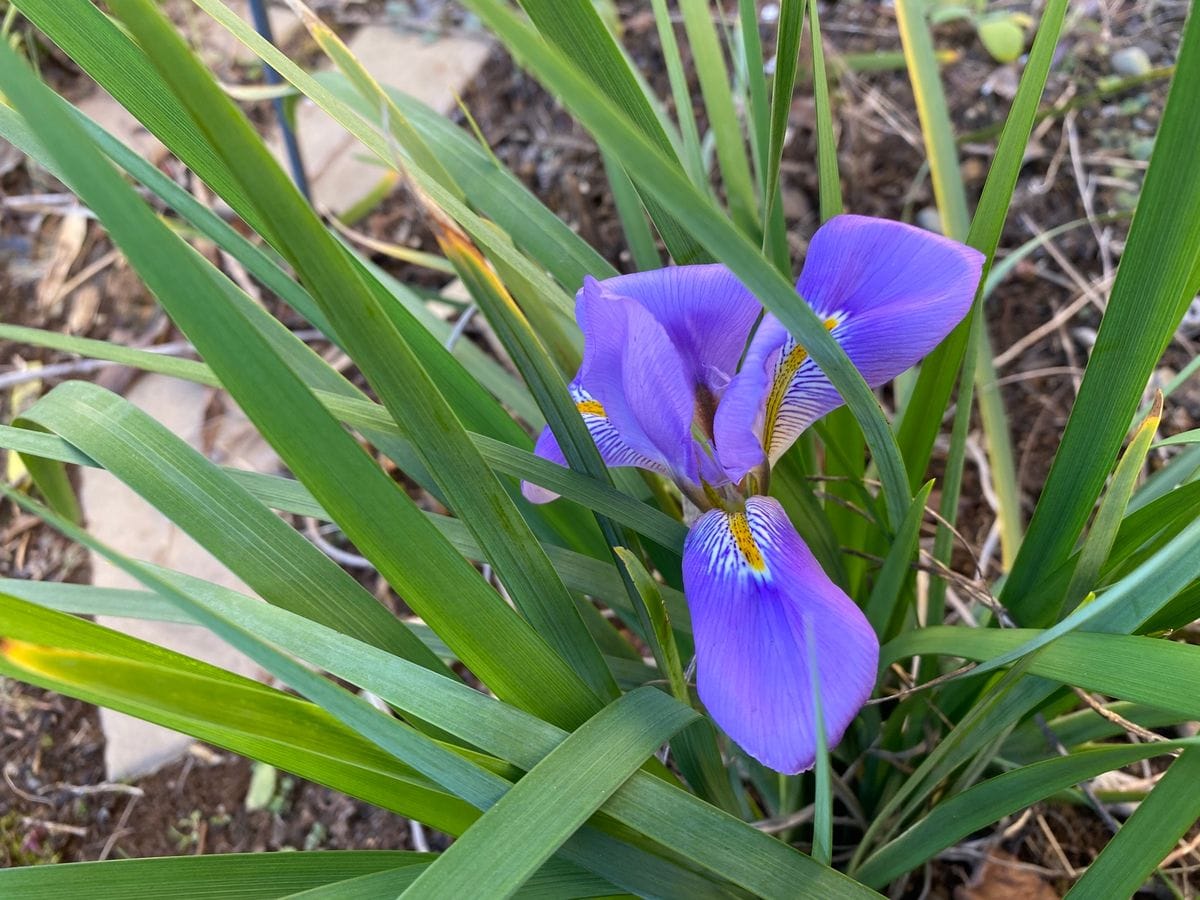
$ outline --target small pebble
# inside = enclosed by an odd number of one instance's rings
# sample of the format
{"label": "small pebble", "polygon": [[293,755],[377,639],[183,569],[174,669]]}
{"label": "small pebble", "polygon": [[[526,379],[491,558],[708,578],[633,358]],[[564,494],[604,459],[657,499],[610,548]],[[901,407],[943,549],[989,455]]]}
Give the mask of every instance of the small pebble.
{"label": "small pebble", "polygon": [[1113,71],[1119,75],[1127,77],[1135,77],[1148,73],[1152,67],[1148,54],[1140,47],[1134,46],[1119,50],[1112,54],[1110,61]]}
{"label": "small pebble", "polygon": [[979,90],[983,96],[995,95],[1005,100],[1012,100],[1016,95],[1019,85],[1019,75],[1017,69],[1014,65],[1004,65],[998,67],[988,78]]}
{"label": "small pebble", "polygon": [[1070,332],[1077,342],[1090,350],[1095,344],[1097,333],[1096,329],[1085,326],[1074,327]]}
{"label": "small pebble", "polygon": [[1180,326],[1180,330],[1183,334],[1192,335],[1200,331],[1200,295],[1192,301],[1184,315]]}
{"label": "small pebble", "polygon": [[1151,157],[1155,142],[1153,138],[1135,138],[1129,142],[1129,153],[1133,159],[1141,161],[1148,161]]}
{"label": "small pebble", "polygon": [[940,215],[937,209],[933,207],[925,207],[917,212],[915,219],[916,224],[923,229],[934,233],[941,234],[942,230]]}

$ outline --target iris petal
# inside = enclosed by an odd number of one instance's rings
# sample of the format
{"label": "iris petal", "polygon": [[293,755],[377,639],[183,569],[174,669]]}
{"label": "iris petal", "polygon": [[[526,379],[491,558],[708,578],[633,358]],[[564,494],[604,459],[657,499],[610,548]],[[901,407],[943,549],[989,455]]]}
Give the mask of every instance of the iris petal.
{"label": "iris petal", "polygon": [[706,387],[718,397],[736,370],[752,326],[762,305],[725,266],[717,264],[674,267],[616,277],[584,287],[609,296],[621,296],[636,300],[661,324],[680,354],[690,383]]}
{"label": "iris petal", "polygon": [[[632,298],[604,291],[602,283],[588,277],[577,296],[576,315],[585,340],[582,367],[570,391],[606,463],[611,466],[637,466],[698,483],[699,460],[691,429],[696,403],[695,386],[688,381],[686,364],[664,327],[645,306]],[[546,428],[536,444],[535,454],[565,466],[566,462],[554,436]],[[526,497],[535,503],[554,499],[556,494],[526,482],[521,486]]]}
{"label": "iris petal", "polygon": [[[605,464],[611,467],[633,466],[669,474],[665,465],[634,450],[621,437],[617,429],[608,417],[603,406],[576,383],[570,385],[570,391]],[[547,425],[543,430],[535,445],[535,454],[565,467],[568,462],[551,430]],[[536,503],[545,503],[557,498],[559,494],[525,480],[522,484],[522,491],[527,500]]]}
{"label": "iris petal", "polygon": [[691,431],[695,402],[695,392],[687,381],[682,358],[661,324],[642,305],[628,298],[602,293],[594,279],[587,279],[579,296],[575,312],[586,342],[579,382],[602,406],[624,442],[637,453],[663,464],[670,470],[694,478],[696,466]]}
{"label": "iris petal", "polygon": [[[797,292],[810,304],[872,388],[880,386],[905,371],[936,347],[967,314],[978,283],[984,256],[962,244],[902,223],[845,214],[831,219],[813,236]],[[755,464],[747,431],[758,437],[759,452],[774,462],[810,424],[844,402],[827,378],[773,316],[768,315],[754,336],[741,371],[728,388],[715,422],[717,449],[730,477],[736,480]]]}
{"label": "iris petal", "polygon": [[[827,577],[775,499],[757,495],[746,502],[745,513],[708,512],[694,524],[684,547],[683,574],[696,645],[698,692],[714,721],[746,752],[770,768],[790,774],[812,767],[817,747],[812,675],[816,671],[828,746],[836,745],[874,688],[879,650],[878,639],[858,607]],[[812,666],[810,648],[817,656]]]}

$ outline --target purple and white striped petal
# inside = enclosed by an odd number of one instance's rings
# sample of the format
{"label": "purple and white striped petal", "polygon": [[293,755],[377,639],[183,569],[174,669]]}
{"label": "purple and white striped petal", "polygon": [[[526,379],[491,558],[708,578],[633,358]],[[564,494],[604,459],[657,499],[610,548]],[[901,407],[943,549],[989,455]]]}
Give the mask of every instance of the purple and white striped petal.
{"label": "purple and white striped petal", "polygon": [[[611,466],[637,466],[695,483],[699,480],[700,461],[691,428],[696,406],[695,387],[688,381],[687,366],[662,324],[637,300],[603,291],[599,283],[589,277],[577,297],[576,314],[585,342],[581,370],[569,389],[606,463]],[[567,465],[558,443],[547,427],[537,442],[534,453],[562,465]],[[523,494],[534,503],[555,499],[554,493],[527,482],[522,485]]]}
{"label": "purple and white striped petal", "polygon": [[576,316],[586,343],[578,382],[598,402],[626,445],[641,455],[665,465],[669,471],[696,480],[695,450],[691,430],[695,405],[695,391],[687,379],[684,361],[664,328],[649,311],[635,300],[594,290],[597,282],[589,278],[577,297]]}
{"label": "purple and white striped petal", "polygon": [[813,765],[817,748],[813,672],[817,678],[828,746],[836,745],[874,688],[880,644],[860,609],[825,574],[775,499],[758,495],[747,500],[744,512],[709,511],[695,523],[684,546],[683,573],[696,647],[699,696],[718,725],[750,755],[772,769],[789,774],[804,771]]}
{"label": "purple and white striped petal", "polygon": [[[670,474],[665,465],[638,452],[623,441],[617,429],[609,419],[603,406],[590,395],[576,382],[568,387],[584,421],[606,465],[613,467],[631,466],[648,469],[666,475]],[[536,455],[566,467],[568,462],[551,430],[547,425],[543,430],[536,443],[534,451]],[[524,480],[521,487],[523,495],[532,503],[545,503],[558,498],[558,493]]]}
{"label": "purple and white striped petal", "polygon": [[605,297],[626,297],[637,301],[660,323],[680,354],[689,381],[692,385],[706,387],[717,399],[734,374],[761,304],[725,266],[717,264],[674,267],[620,276],[602,281],[587,280],[581,294],[590,293]]}
{"label": "purple and white striped petal", "polygon": [[[968,312],[980,277],[983,255],[965,245],[905,224],[845,214],[832,219],[814,234],[797,288],[872,387],[878,387],[910,368],[940,343]],[[755,335],[740,372],[731,383],[716,414],[715,433],[718,453],[729,476],[736,481],[765,456],[774,463],[808,425],[842,404],[842,398],[806,352],[772,315],[767,315]]]}

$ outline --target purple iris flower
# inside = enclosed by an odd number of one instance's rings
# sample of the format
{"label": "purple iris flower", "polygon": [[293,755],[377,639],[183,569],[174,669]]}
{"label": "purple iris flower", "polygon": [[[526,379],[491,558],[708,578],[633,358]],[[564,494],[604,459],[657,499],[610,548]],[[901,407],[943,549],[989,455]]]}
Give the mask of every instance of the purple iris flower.
{"label": "purple iris flower", "polygon": [[[750,755],[777,771],[795,774],[812,766],[816,752],[814,687],[818,687],[828,747],[836,744],[874,689],[879,641],[859,608],[823,571],[777,501],[765,494],[771,466],[809,425],[844,402],[826,377],[771,313],[750,336],[762,306],[723,265],[695,265],[596,280],[588,278],[577,297],[576,314],[585,339],[582,367],[569,389],[604,459],[609,466],[637,466],[669,476],[701,511],[684,545],[683,574],[696,645],[698,694],[714,720]],[[873,388],[893,379],[929,353],[967,314],[980,277],[982,254],[953,241],[900,223],[843,214],[829,221],[814,234],[797,289]],[[548,428],[537,441],[536,454],[565,465],[562,451]],[[525,495],[538,503],[556,495],[526,482]]]}

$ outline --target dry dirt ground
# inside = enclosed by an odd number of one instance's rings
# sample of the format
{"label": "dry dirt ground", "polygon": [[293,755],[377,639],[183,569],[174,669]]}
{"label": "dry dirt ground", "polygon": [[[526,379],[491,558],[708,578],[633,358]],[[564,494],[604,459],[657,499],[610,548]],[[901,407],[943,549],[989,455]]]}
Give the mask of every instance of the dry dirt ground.
{"label": "dry dirt ground", "polygon": [[[1187,2],[1084,1],[1074,5],[1046,96],[1052,112],[1037,129],[1001,245],[1008,253],[1042,231],[1079,219],[1091,219],[1030,256],[990,299],[988,315],[1007,407],[1013,422],[1022,497],[1031,510],[1067,416],[1120,250],[1168,85],[1158,70],[1172,64]],[[104,784],[101,735],[94,709],[69,699],[0,679],[0,864],[285,848],[395,848],[442,844],[439,835],[415,833],[409,822],[315,785],[280,775],[268,808],[248,813],[244,807],[252,766],[245,760],[198,745],[184,761],[132,785]],[[100,231],[45,173],[0,149],[4,217],[0,229],[0,319],[143,346],[178,338]],[[886,3],[844,2],[821,7],[827,49],[839,74],[834,95],[846,206],[851,211],[929,223],[933,205],[911,91],[899,70],[855,71],[854,54],[893,53],[900,48],[894,13]],[[551,207],[624,271],[631,266],[594,144],[549,97],[497,50],[462,99],[497,154]],[[927,883],[912,882],[905,895],[972,898],[1057,896],[1077,868],[1087,864],[1108,833],[1090,813],[1050,805],[1004,825],[999,848],[986,858],[968,843],[940,860]],[[966,24],[939,28],[937,45],[957,57],[943,69],[953,120],[960,135],[963,172],[973,198],[981,190],[993,144],[992,130],[1005,114],[1019,69],[994,62]],[[87,581],[85,557],[34,520],[0,507],[0,576]],[[783,169],[784,201],[797,262],[816,223],[813,114],[807,83],[797,87]],[[446,2],[368,3],[325,4],[324,11],[348,32],[386,13],[419,30],[474,29],[471,20]],[[356,227],[379,240],[432,250],[430,239],[403,197],[394,195],[365,217]],[[669,97],[652,20],[637,2],[622,5],[626,43],[652,84]],[[987,560],[994,517],[976,467],[968,467],[961,526],[968,540]],[[75,100],[90,90],[68,60],[35,40],[43,70],[61,92]],[[30,346],[0,345],[0,373],[71,360]],[[1200,425],[1200,388],[1176,393],[1164,426],[1169,433]],[[1161,380],[1195,356],[1194,334],[1182,333],[1166,354]],[[11,419],[14,404],[55,382],[49,377],[0,394],[0,421]],[[445,279],[378,259],[410,282],[437,289]],[[126,370],[108,369],[90,374],[118,391],[134,376]],[[1001,4],[1037,16],[1040,3]],[[1194,850],[1175,861],[1176,868],[1200,864]],[[266,128],[271,118],[261,106],[252,113]],[[252,69],[222,74],[252,82]]]}

